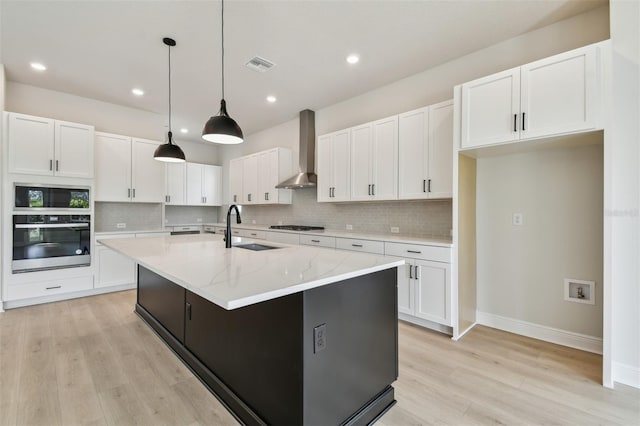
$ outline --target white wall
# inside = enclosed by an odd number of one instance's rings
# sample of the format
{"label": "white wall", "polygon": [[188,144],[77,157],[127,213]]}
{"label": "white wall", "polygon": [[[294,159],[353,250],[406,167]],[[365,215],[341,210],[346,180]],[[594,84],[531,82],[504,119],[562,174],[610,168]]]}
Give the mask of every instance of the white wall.
{"label": "white wall", "polygon": [[[591,145],[566,148],[550,148],[538,151],[477,159],[477,310],[482,313],[499,316],[598,338],[602,337],[603,251],[603,157],[602,133],[597,133],[581,138]],[[564,278],[596,281],[596,305],[564,301]],[[512,213],[523,213],[524,222],[522,226],[512,226]]]}
{"label": "white wall", "polygon": [[[0,63],[0,111],[4,111],[5,103],[5,93],[6,81],[5,70],[4,65]],[[4,207],[2,201],[4,199],[2,193],[2,189],[4,185],[2,181],[3,171],[2,167],[3,165],[3,161],[0,161],[0,212],[2,212]],[[0,232],[0,259],[2,259],[2,249],[4,246],[4,242],[2,239],[2,233]],[[4,131],[3,127],[4,121],[0,119],[0,137],[3,137]],[[0,311],[4,310],[3,309],[2,298],[2,285],[0,285]],[[2,263],[0,260],[0,277],[3,277],[2,270]],[[2,229],[2,219],[3,215],[0,213],[0,230]]]}
{"label": "white wall", "polygon": [[[9,81],[7,85],[5,110],[15,112],[56,119],[94,125],[97,131],[113,133],[161,141],[165,140],[167,128],[166,127],[167,116],[150,112],[95,100]],[[184,151],[188,161],[212,164],[218,164],[218,147],[211,145],[181,140],[179,134],[174,138]]]}
{"label": "white wall", "polygon": [[[605,364],[609,359],[612,363],[611,380],[640,388],[640,202],[640,5],[639,1],[611,0],[612,77],[612,100],[610,134],[606,135],[608,146],[605,167],[609,168],[611,179],[607,184],[607,198],[604,203],[608,241],[604,244],[610,246],[611,302],[609,309],[611,320],[610,324],[605,323],[605,333],[611,333],[611,347],[605,350]],[[605,369],[605,384],[612,385],[611,381],[607,382],[607,373]]]}

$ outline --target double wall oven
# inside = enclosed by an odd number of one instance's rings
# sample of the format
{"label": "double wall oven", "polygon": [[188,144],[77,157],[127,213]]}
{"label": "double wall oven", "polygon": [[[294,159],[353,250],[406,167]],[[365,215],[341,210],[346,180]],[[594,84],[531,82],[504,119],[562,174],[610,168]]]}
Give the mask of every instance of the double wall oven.
{"label": "double wall oven", "polygon": [[89,187],[70,187],[14,184],[13,243],[12,273],[17,273],[83,266],[89,266],[91,262],[91,236],[90,191]]}

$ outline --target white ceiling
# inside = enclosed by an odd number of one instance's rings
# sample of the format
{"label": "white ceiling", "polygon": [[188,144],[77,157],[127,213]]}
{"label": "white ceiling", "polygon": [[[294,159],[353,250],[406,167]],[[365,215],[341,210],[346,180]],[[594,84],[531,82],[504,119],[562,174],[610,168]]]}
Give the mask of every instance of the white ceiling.
{"label": "white ceiling", "polygon": [[[606,4],[608,0],[522,0],[380,1],[226,0],[225,5],[225,92],[229,113],[240,125],[246,135],[295,118],[300,110],[307,108],[317,110],[515,36]],[[191,130],[187,138],[197,142],[204,122],[218,111],[221,94],[220,69],[220,1],[22,1],[1,0],[1,58],[9,80],[167,115],[167,48],[161,41],[167,35],[178,43],[172,50],[173,130],[185,127]],[[273,69],[261,75],[243,65],[256,54],[277,63]],[[31,61],[41,61],[49,68],[43,74],[29,68]],[[358,53],[362,60],[355,66],[346,63],[345,58],[349,53]],[[147,92],[143,97],[134,97],[130,91],[136,85]],[[278,97],[277,104],[268,104],[265,99],[270,93]]]}

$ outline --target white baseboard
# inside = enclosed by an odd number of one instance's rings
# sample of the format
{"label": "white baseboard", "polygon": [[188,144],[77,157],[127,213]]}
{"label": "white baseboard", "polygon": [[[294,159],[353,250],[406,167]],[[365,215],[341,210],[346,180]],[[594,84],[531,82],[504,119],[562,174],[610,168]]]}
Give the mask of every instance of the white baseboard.
{"label": "white baseboard", "polygon": [[447,326],[443,325],[430,321],[415,317],[407,314],[399,313],[398,316],[399,320],[401,320],[430,329],[436,331],[440,332],[445,334],[452,335],[452,328]]}
{"label": "white baseboard", "polygon": [[479,324],[506,331],[541,340],[598,354],[602,354],[603,343],[602,338],[567,331],[524,321],[492,314],[478,311],[476,317],[477,324]]}
{"label": "white baseboard", "polygon": [[57,294],[57,295],[46,296],[24,299],[9,301],[4,301],[1,308],[10,309],[34,305],[59,301],[83,297],[91,296],[108,293],[132,289],[135,289],[137,285],[135,282],[130,284],[118,285],[74,292]]}
{"label": "white baseboard", "polygon": [[452,340],[457,341],[459,340],[468,332],[477,324],[477,320],[476,322],[474,322],[468,327],[456,336],[452,337]]}
{"label": "white baseboard", "polygon": [[640,368],[620,363],[613,362],[613,367],[612,371],[613,381],[619,383],[631,386],[636,388],[640,388]]}

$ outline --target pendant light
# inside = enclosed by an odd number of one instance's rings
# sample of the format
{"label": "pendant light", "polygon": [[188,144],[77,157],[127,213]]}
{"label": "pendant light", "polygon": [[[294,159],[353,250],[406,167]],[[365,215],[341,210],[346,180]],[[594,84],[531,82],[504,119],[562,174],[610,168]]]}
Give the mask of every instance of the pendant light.
{"label": "pendant light", "polygon": [[154,153],[154,159],[159,161],[168,162],[185,162],[185,154],[179,146],[173,143],[173,137],[171,129],[171,58],[170,53],[171,47],[176,45],[175,39],[167,38],[163,38],[164,44],[168,46],[169,55],[168,53],[169,85],[169,121],[168,142],[162,145],[158,146]]}
{"label": "pendant light", "polygon": [[241,129],[235,121],[228,114],[226,108],[226,102],[224,98],[224,0],[222,0],[222,26],[222,74],[222,97],[220,109],[217,115],[211,117],[205,124],[202,134],[202,138],[207,141],[222,144],[238,144],[243,142],[243,134]]}

